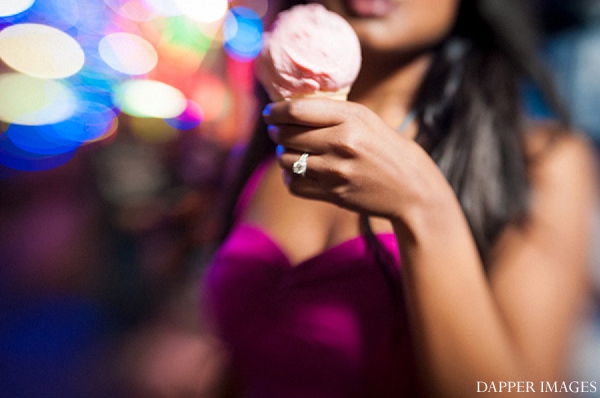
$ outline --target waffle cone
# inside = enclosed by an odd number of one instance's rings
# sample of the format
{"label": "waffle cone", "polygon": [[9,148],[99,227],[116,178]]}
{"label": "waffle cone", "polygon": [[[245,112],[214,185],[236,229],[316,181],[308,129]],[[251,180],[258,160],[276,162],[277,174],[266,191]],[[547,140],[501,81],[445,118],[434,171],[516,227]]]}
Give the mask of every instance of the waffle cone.
{"label": "waffle cone", "polygon": [[280,99],[280,100],[291,99],[319,98],[325,98],[343,101],[346,101],[351,87],[349,87],[336,91],[318,91],[313,93],[301,94],[293,95],[289,97]]}
{"label": "waffle cone", "polygon": [[318,91],[314,93],[301,95],[295,98],[326,98],[338,100],[342,101],[346,101],[350,90],[349,87],[334,92],[332,91]]}

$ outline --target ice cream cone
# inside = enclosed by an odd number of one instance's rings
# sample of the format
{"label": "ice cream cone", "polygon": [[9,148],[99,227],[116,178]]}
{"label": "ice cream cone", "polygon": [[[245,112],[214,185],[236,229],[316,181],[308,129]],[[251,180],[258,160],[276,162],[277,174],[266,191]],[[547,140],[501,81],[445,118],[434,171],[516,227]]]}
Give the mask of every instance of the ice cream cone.
{"label": "ice cream cone", "polygon": [[265,34],[264,46],[256,61],[256,74],[272,101],[302,98],[329,98],[339,100],[346,100],[351,87],[359,72],[361,64],[361,52],[359,40],[349,23],[339,15],[328,10],[320,4],[297,5],[279,14],[271,31]]}

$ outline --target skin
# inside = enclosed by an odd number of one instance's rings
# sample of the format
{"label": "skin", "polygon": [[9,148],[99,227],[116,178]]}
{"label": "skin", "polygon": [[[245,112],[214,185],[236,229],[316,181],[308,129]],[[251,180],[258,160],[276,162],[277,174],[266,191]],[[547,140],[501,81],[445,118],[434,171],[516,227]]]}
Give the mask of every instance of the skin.
{"label": "skin", "polygon": [[[594,159],[589,144],[578,135],[565,134],[550,142],[548,126],[532,127],[527,143],[532,189],[531,215],[525,225],[508,225],[493,249],[489,275],[485,274],[463,212],[449,184],[429,156],[413,140],[417,127],[414,123],[403,136],[394,131],[410,107],[410,101],[430,61],[430,46],[442,38],[453,22],[458,1],[452,0],[399,1],[394,11],[381,18],[358,18],[346,10],[345,4],[337,0],[326,0],[324,4],[347,18],[357,32],[367,55],[360,75],[348,102],[320,99],[284,101],[268,105],[264,113],[272,140],[286,148],[265,174],[244,218],[266,230],[296,264],[361,233],[358,212],[371,213],[375,232],[395,232],[402,257],[406,297],[416,348],[431,396],[468,398],[477,395],[477,381],[540,381],[564,380],[564,365],[568,351],[568,339],[580,315],[588,287],[587,268],[596,193]],[[310,153],[306,178],[291,174],[292,165],[304,151]],[[414,21],[405,25],[397,21]]]}

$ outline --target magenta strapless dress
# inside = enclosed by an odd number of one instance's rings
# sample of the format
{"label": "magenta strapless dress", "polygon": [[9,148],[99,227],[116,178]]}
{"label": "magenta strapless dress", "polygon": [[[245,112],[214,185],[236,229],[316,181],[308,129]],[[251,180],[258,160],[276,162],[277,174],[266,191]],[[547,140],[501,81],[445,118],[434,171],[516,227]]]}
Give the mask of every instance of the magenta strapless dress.
{"label": "magenta strapless dress", "polygon": [[[233,371],[242,383],[243,397],[253,398],[416,397],[420,396],[403,303],[395,304],[381,269],[374,261],[363,238],[359,237],[343,242],[300,264],[293,266],[274,240],[256,226],[240,223],[232,231],[207,268],[201,290],[206,312],[215,324],[216,331],[231,350]],[[399,267],[397,243],[393,233],[377,236],[393,257]],[[259,169],[241,198],[242,203],[247,199],[261,174]]]}

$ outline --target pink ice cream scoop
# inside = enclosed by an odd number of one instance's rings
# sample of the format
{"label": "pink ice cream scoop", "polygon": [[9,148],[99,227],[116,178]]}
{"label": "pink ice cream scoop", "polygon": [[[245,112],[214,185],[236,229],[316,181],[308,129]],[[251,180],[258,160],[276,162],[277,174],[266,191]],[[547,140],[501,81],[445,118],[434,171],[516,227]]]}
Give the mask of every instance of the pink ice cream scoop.
{"label": "pink ice cream scoop", "polygon": [[256,75],[273,102],[288,98],[295,98],[311,96],[324,96],[341,99],[346,99],[348,93],[359,72],[361,65],[361,51],[360,44],[355,32],[345,19],[319,4],[296,5],[278,15],[270,32],[265,33],[264,46],[256,61]]}

